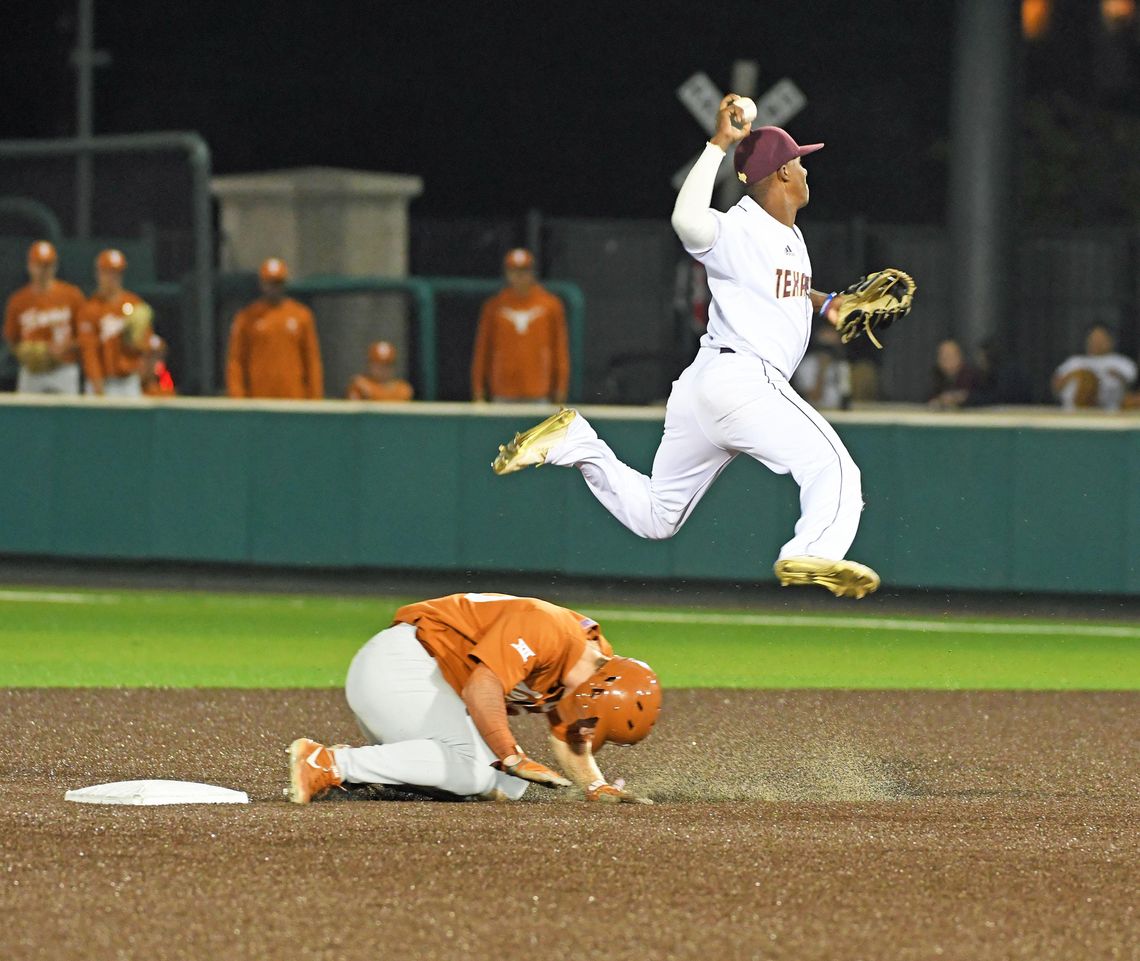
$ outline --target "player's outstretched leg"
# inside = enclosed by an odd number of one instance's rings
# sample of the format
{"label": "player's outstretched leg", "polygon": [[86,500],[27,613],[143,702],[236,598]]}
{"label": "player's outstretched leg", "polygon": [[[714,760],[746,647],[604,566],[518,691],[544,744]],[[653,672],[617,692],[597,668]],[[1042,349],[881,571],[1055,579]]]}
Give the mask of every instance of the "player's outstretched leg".
{"label": "player's outstretched leg", "polygon": [[652,475],[647,476],[621,461],[582,415],[570,408],[521,433],[501,448],[492,466],[496,474],[505,474],[525,467],[546,464],[577,467],[594,495],[615,518],[636,535],[649,539],[664,539],[674,535],[734,454],[708,441],[696,423],[689,406],[683,403],[691,378],[686,371],[675,386],[666,415],[663,436],[654,459]]}
{"label": "player's outstretched leg", "polygon": [[773,567],[781,586],[806,585],[818,585],[824,587],[836,596],[861,598],[877,590],[880,585],[879,575],[871,568],[859,563],[845,559],[837,560],[811,556],[796,556],[778,560]]}
{"label": "player's outstretched leg", "polygon": [[565,439],[570,424],[578,414],[574,409],[563,409],[530,429],[518,434],[506,445],[500,445],[498,455],[492,463],[494,474],[501,475],[517,471],[529,466],[540,466],[545,463],[550,451]]}

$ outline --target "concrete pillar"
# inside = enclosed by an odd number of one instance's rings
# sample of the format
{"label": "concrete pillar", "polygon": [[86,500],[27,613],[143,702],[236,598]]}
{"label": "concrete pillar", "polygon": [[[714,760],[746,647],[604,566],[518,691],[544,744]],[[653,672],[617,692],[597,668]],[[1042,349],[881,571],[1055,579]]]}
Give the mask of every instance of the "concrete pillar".
{"label": "concrete pillar", "polygon": [[[296,169],[214,177],[211,188],[219,200],[222,236],[221,259],[223,271],[254,271],[267,256],[283,257],[296,279],[320,275],[405,277],[408,272],[408,205],[424,188],[419,177],[327,168]],[[388,339],[398,347],[405,375],[410,369],[408,313],[405,301],[400,295],[328,295],[313,301],[325,370],[326,395],[343,398],[351,376],[363,370],[366,345],[375,339]]]}
{"label": "concrete pillar", "polygon": [[953,271],[961,297],[954,332],[968,352],[989,335],[1008,332],[1014,320],[1011,316],[1012,224],[1014,179],[1011,166],[1012,143],[1016,133],[1014,109],[1016,79],[1013,54],[1019,37],[1016,5],[1009,0],[957,0],[951,111],[951,147],[948,210]]}

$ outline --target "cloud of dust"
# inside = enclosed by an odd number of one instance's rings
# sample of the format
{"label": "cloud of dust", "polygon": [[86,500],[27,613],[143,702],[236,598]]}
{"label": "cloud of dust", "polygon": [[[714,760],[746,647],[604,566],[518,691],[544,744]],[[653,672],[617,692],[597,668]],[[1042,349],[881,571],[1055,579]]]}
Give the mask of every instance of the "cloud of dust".
{"label": "cloud of dust", "polygon": [[639,789],[657,802],[785,801],[840,802],[872,802],[913,797],[917,793],[890,762],[873,756],[845,735],[809,738],[796,745],[766,741],[763,736],[752,732],[735,740],[733,750],[709,750],[699,743],[680,746],[670,753],[670,762],[654,771],[645,771],[636,779]]}

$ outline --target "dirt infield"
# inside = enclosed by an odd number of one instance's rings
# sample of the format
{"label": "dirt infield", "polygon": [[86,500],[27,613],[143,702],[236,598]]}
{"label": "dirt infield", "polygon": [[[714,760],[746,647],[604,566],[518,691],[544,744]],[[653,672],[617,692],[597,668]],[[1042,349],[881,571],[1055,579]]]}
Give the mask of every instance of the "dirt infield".
{"label": "dirt infield", "polygon": [[[1128,959],[1140,957],[1140,758],[1140,696],[1122,693],[669,691],[660,729],[641,747],[602,752],[602,768],[657,798],[656,807],[598,807],[545,792],[513,805],[381,800],[362,790],[301,809],[283,801],[285,744],[297,735],[353,742],[355,728],[338,691],[34,690],[0,690],[0,898],[5,928],[0,955],[6,959],[382,958],[387,959],[638,959]],[[63,801],[64,790],[100,782],[148,777],[206,781],[248,791],[250,806],[151,808],[91,807]],[[523,744],[544,758],[542,727],[523,722]]]}

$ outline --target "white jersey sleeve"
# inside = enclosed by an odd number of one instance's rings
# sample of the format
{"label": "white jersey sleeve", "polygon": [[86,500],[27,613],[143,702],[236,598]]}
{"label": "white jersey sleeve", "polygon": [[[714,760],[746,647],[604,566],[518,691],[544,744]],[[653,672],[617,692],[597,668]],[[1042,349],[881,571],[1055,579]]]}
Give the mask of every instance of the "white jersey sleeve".
{"label": "white jersey sleeve", "polygon": [[1063,377],[1075,370],[1079,369],[1085,366],[1084,361],[1086,359],[1078,355],[1069,357],[1059,365],[1054,372],[1054,376],[1059,377]]}
{"label": "white jersey sleeve", "polygon": [[1123,355],[1116,355],[1119,373],[1126,385],[1130,385],[1136,380],[1138,371],[1136,363],[1130,358]]}
{"label": "white jersey sleeve", "polygon": [[726,155],[718,146],[708,143],[687,176],[678,194],[671,220],[672,225],[686,250],[693,254],[705,252],[715,244],[718,232],[718,216],[710,207],[717,173]]}

